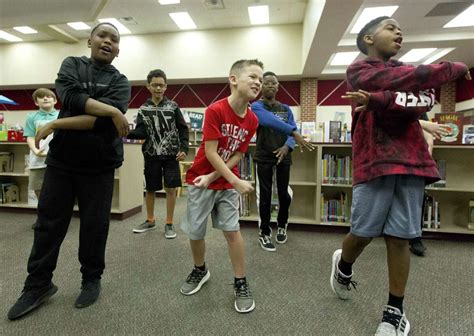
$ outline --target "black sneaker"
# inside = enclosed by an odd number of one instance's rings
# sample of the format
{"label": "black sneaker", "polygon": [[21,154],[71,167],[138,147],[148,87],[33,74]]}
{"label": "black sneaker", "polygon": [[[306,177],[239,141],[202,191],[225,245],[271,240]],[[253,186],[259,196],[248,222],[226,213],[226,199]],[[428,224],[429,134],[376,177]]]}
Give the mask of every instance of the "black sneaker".
{"label": "black sneaker", "polygon": [[282,244],[286,243],[288,238],[287,235],[287,229],[288,223],[286,223],[284,227],[278,227],[277,229],[276,242],[280,244]]}
{"label": "black sneaker", "polygon": [[276,248],[274,244],[272,243],[271,238],[270,236],[264,234],[260,234],[259,237],[259,243],[263,250],[267,251],[272,252],[276,251]]}
{"label": "black sneaker", "polygon": [[239,280],[234,284],[234,289],[235,299],[234,306],[237,312],[242,313],[247,313],[253,311],[255,308],[255,302],[254,300],[248,284],[245,280]]}
{"label": "black sneaker", "polygon": [[75,308],[85,308],[91,305],[96,302],[99,296],[101,289],[100,280],[93,281],[87,281],[82,283],[80,295],[77,298],[75,302]]}
{"label": "black sneaker", "polygon": [[58,287],[51,283],[48,286],[37,289],[30,289],[26,287],[23,291],[21,296],[11,308],[8,312],[8,319],[13,320],[17,319],[29,313],[38,307],[57,292]]}
{"label": "black sneaker", "polygon": [[409,246],[409,248],[412,253],[418,256],[424,256],[425,254],[426,248],[423,244],[421,239],[416,238],[409,241],[410,248]]}

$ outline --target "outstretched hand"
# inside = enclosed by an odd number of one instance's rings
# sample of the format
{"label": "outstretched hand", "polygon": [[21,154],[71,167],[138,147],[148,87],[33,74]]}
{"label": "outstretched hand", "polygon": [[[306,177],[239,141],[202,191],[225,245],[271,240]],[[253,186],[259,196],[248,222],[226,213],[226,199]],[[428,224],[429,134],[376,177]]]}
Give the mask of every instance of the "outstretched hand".
{"label": "outstretched hand", "polygon": [[278,159],[277,164],[278,164],[285,158],[289,151],[289,147],[287,145],[283,145],[283,146],[273,151],[273,152],[277,158]]}
{"label": "outstretched hand", "polygon": [[439,140],[440,138],[449,134],[450,126],[445,124],[441,124],[430,122],[428,124],[427,122],[425,127],[427,132],[428,132],[435,138]]}
{"label": "outstretched hand", "polygon": [[365,111],[368,105],[370,98],[370,93],[366,91],[359,89],[358,91],[354,92],[346,92],[346,95],[341,96],[341,98],[350,100],[357,103],[359,105],[355,108],[355,112],[360,112]]}
{"label": "outstretched hand", "polygon": [[306,149],[310,151],[314,150],[314,145],[304,139],[302,135],[299,132],[295,131],[294,131],[292,135],[294,137],[295,141],[299,146],[300,147],[300,151],[303,152],[304,149]]}

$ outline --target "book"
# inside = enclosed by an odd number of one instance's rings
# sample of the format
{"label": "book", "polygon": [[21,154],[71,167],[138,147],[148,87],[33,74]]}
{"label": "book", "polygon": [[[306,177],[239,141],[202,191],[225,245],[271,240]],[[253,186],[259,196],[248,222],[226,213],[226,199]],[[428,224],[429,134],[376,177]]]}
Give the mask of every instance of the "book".
{"label": "book", "polygon": [[474,144],[474,124],[470,124],[466,125],[463,125],[462,142],[464,144]]}
{"label": "book", "polygon": [[341,141],[341,139],[342,125],[340,121],[329,121],[329,138],[330,142],[335,143],[340,143]]}
{"label": "book", "polygon": [[0,172],[13,172],[14,168],[14,153],[10,152],[0,152]]}
{"label": "book", "polygon": [[441,179],[433,184],[433,187],[442,188],[446,187],[446,160],[436,160],[436,163],[438,171],[440,175]]}
{"label": "book", "polygon": [[434,140],[434,144],[462,144],[463,119],[463,115],[460,113],[436,113],[434,119],[434,121],[440,124],[444,124],[448,125],[448,134],[442,136],[440,140],[436,139]]}
{"label": "book", "polygon": [[315,132],[316,128],[316,123],[314,122],[302,122],[301,125],[301,134],[304,138],[308,140],[311,138],[311,134]]}

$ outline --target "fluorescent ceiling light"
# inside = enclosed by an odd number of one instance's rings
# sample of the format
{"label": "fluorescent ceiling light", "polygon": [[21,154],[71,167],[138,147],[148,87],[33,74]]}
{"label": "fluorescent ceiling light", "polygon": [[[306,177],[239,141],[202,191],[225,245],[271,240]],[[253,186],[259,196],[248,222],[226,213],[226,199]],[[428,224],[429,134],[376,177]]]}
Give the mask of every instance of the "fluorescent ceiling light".
{"label": "fluorescent ceiling light", "polygon": [[250,21],[252,25],[267,24],[269,23],[269,10],[267,5],[261,5],[259,6],[250,6],[249,5],[248,10]]}
{"label": "fluorescent ceiling light", "polygon": [[20,38],[5,32],[1,30],[0,31],[0,39],[2,39],[6,40],[10,42],[17,42],[24,41]]}
{"label": "fluorescent ceiling light", "polygon": [[118,30],[120,34],[131,34],[131,31],[127,28],[120,22],[117,19],[113,18],[106,18],[104,19],[99,19],[98,21],[102,23],[106,23],[105,22],[113,24]]}
{"label": "fluorescent ceiling light", "polygon": [[34,29],[28,26],[20,26],[18,27],[14,27],[13,29],[23,34],[36,34],[39,32]]}
{"label": "fluorescent ceiling light", "polygon": [[169,13],[170,16],[179,28],[183,30],[192,29],[196,29],[197,27],[196,25],[188,13],[189,12],[176,12],[174,13]]}
{"label": "fluorescent ceiling light", "polygon": [[71,23],[67,23],[67,25],[76,30],[87,30],[92,28],[90,26],[83,22],[69,22]]}
{"label": "fluorescent ceiling light", "polygon": [[369,7],[364,9],[349,33],[353,34],[357,34],[367,23],[376,18],[382,16],[391,16],[397,10],[399,6],[384,6],[380,7]]}
{"label": "fluorescent ceiling light", "polygon": [[420,61],[420,60],[437,50],[437,48],[414,48],[416,49],[412,49],[402,56],[399,60],[399,61],[403,62],[407,62],[411,63]]}
{"label": "fluorescent ceiling light", "polygon": [[430,64],[437,60],[446,55],[455,49],[456,48],[444,48],[424,61],[423,64]]}
{"label": "fluorescent ceiling light", "polygon": [[331,66],[334,66],[347,65],[351,64],[359,54],[360,52],[356,51],[358,52],[339,52],[335,54],[334,55],[330,63]]}
{"label": "fluorescent ceiling light", "polygon": [[474,5],[472,5],[469,7],[454,18],[445,25],[444,24],[443,28],[464,27],[469,26],[474,26]]}
{"label": "fluorescent ceiling light", "polygon": [[180,0],[158,0],[158,2],[162,5],[178,4],[180,3]]}

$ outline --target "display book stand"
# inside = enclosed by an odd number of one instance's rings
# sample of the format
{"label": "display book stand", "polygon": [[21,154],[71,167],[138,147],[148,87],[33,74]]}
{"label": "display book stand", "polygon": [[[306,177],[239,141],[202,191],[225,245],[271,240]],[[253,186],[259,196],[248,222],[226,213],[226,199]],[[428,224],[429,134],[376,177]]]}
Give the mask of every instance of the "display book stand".
{"label": "display book stand", "polygon": [[[143,200],[143,190],[141,185],[138,181],[142,181],[143,171],[143,166],[139,166],[140,159],[142,159],[141,146],[138,144],[124,144],[124,155],[125,159],[122,166],[116,170],[114,180],[114,190],[113,194],[111,214],[113,219],[125,219],[141,211]],[[13,161],[13,167],[12,171],[0,171],[0,183],[12,183],[18,186],[19,194],[19,198],[17,201],[0,204],[0,211],[36,211],[37,205],[28,201],[28,182],[29,172],[25,165],[25,159],[29,153],[29,148],[26,142],[0,142],[0,152],[5,153],[12,153]]]}

